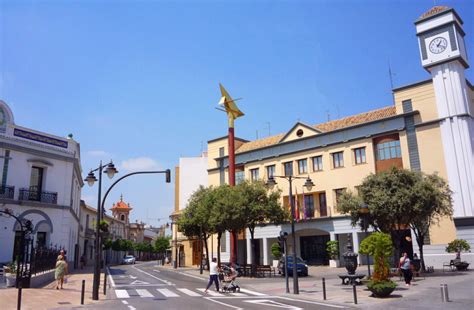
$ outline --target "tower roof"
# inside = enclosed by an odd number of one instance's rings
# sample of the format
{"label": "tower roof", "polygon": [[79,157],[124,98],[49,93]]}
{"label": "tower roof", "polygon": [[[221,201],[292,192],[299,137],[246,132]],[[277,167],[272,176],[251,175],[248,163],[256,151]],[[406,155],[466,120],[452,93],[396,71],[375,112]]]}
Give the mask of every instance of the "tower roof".
{"label": "tower roof", "polygon": [[129,203],[125,203],[123,200],[123,195],[120,196],[120,201],[116,203],[115,202],[110,210],[127,210],[129,211],[133,209],[134,208],[131,208]]}
{"label": "tower roof", "polygon": [[444,11],[449,9],[449,7],[445,6],[435,6],[423,14],[421,15],[419,19],[423,19],[437,14]]}

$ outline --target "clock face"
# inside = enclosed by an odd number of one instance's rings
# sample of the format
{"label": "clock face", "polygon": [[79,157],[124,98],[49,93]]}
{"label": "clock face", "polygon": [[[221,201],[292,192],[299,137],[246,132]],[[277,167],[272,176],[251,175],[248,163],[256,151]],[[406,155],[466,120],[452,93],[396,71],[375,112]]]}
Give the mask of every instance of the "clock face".
{"label": "clock face", "polygon": [[437,54],[442,53],[447,47],[447,42],[445,38],[441,37],[436,37],[431,41],[429,45],[429,49],[432,53]]}

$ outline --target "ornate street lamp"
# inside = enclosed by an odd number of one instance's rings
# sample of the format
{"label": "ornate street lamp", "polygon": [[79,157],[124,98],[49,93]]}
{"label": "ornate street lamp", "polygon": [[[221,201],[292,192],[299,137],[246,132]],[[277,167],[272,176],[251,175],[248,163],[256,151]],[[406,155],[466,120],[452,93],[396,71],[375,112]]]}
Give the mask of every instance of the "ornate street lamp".
{"label": "ornate street lamp", "polygon": [[267,180],[266,184],[271,190],[277,183],[274,178],[280,178],[288,180],[289,184],[289,197],[291,209],[291,229],[293,245],[293,251],[292,255],[293,259],[293,294],[299,294],[299,290],[297,268],[297,257],[296,246],[295,223],[295,208],[292,192],[292,183],[293,179],[307,179],[304,185],[309,192],[313,188],[314,184],[309,175],[308,178],[289,175],[290,176],[283,176],[271,175]]}

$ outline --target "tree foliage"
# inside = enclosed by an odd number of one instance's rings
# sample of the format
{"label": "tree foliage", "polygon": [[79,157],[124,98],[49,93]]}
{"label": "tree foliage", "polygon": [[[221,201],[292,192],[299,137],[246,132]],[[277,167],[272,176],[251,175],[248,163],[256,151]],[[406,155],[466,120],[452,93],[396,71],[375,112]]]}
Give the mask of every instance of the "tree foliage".
{"label": "tree foliage", "polygon": [[393,250],[392,241],[389,234],[378,232],[372,234],[363,240],[360,245],[360,253],[370,255],[374,257],[374,271],[372,277],[373,281],[386,281],[389,277],[390,272],[388,258],[392,256]]}
{"label": "tree foliage", "polygon": [[158,253],[163,253],[170,249],[170,241],[171,237],[170,236],[166,236],[164,237],[159,237],[155,240],[154,245],[154,251]]}
{"label": "tree foliage", "polygon": [[338,202],[338,210],[345,214],[349,214],[353,225],[357,225],[361,219],[360,207],[363,201],[368,205],[368,222],[375,230],[390,234],[392,238],[394,247],[399,251],[401,240],[404,235],[404,230],[410,228],[414,229],[419,248],[423,266],[423,239],[429,231],[430,226],[444,216],[451,216],[453,211],[451,200],[451,192],[446,182],[436,174],[428,175],[420,172],[394,168],[387,171],[367,176],[358,189],[358,196],[350,192],[343,193]]}
{"label": "tree foliage", "polygon": [[449,253],[456,253],[460,255],[461,252],[467,252],[470,250],[470,246],[468,242],[466,240],[462,239],[456,239],[448,243],[448,244],[445,250]]}

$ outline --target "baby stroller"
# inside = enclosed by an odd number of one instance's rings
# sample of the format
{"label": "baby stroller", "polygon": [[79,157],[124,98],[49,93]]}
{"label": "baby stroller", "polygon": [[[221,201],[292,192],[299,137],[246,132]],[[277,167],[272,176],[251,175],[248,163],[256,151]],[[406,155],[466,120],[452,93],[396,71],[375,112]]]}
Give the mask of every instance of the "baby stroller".
{"label": "baby stroller", "polygon": [[240,292],[240,286],[236,283],[237,273],[234,269],[228,266],[223,266],[219,274],[219,277],[221,289],[223,293],[231,292],[235,293],[236,292]]}

